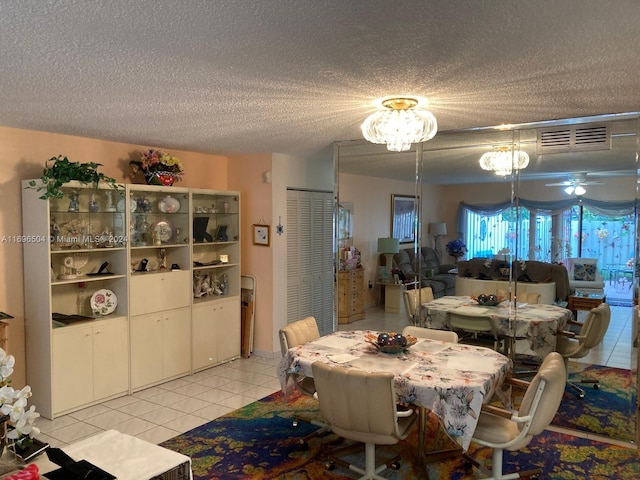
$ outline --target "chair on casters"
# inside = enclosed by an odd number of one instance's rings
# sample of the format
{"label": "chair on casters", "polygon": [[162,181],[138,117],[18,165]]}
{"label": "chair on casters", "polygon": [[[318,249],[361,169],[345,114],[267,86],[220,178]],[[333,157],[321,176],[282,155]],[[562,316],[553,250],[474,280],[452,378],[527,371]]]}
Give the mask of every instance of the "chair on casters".
{"label": "chair on casters", "polygon": [[426,303],[434,300],[434,296],[431,287],[425,287],[418,289],[404,290],[403,293],[405,308],[410,325],[421,325],[420,316],[420,307],[419,303]]}
{"label": "chair on casters", "polygon": [[[315,318],[311,316],[286,325],[279,330],[279,336],[282,356],[284,357],[289,349],[320,338],[319,330]],[[300,439],[300,443],[305,449],[308,445],[308,441],[317,436],[330,430],[327,424],[295,415],[293,425],[297,426],[299,421],[305,421],[321,428]],[[313,377],[297,377],[295,381],[296,388],[306,395],[314,397],[316,390]]]}
{"label": "chair on casters", "polygon": [[378,473],[390,467],[399,468],[398,456],[376,468],[375,445],[392,445],[406,438],[417,417],[413,410],[397,411],[393,374],[388,372],[379,372],[373,373],[315,362],[312,366],[321,412],[333,432],[344,438],[365,444],[365,465],[364,469],[339,459],[338,456],[354,450],[352,446],[333,451],[332,461],[363,475],[359,480],[385,480]]}
{"label": "chair on casters", "polygon": [[404,336],[411,335],[417,338],[422,338],[453,343],[458,343],[458,336],[456,332],[413,326],[408,326],[404,328],[402,333]]}
{"label": "chair on casters", "polygon": [[[464,343],[485,346],[490,346],[497,351],[501,351],[504,338],[499,335],[491,317],[487,316],[482,316],[468,315],[452,312],[448,315],[450,330],[457,331],[471,332],[474,336],[470,338],[462,338],[459,343]],[[488,334],[490,338],[488,342],[477,336],[480,333]]]}
{"label": "chair on casters", "polygon": [[[556,343],[556,350],[564,358],[566,367],[568,373],[568,363],[570,359],[581,358],[585,357],[592,349],[601,343],[609,326],[611,314],[609,304],[603,303],[589,311],[583,323],[569,320],[568,325],[575,325],[580,327],[579,333],[564,331],[558,332]],[[569,386],[578,391],[577,398],[584,398],[585,394],[584,390],[571,382],[567,382]],[[593,383],[593,388],[598,389],[598,380],[585,380],[580,383]]]}
{"label": "chair on casters", "polygon": [[491,471],[489,471],[465,453],[465,459],[485,473],[492,480],[513,479],[542,474],[541,470],[503,474],[503,453],[505,449],[511,451],[519,450],[527,445],[534,436],[540,434],[551,422],[557,411],[564,393],[566,381],[566,368],[561,355],[556,352],[552,352],[546,356],[537,373],[530,383],[515,379],[508,379],[504,382],[527,388],[518,412],[512,412],[489,405],[484,405],[471,441],[492,448],[492,462]]}

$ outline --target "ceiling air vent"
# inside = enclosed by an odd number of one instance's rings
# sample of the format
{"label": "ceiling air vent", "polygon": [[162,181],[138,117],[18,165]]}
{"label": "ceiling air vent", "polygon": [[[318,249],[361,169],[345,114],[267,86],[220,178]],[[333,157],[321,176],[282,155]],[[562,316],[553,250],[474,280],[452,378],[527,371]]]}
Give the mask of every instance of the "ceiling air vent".
{"label": "ceiling air vent", "polygon": [[542,154],[577,151],[584,151],[607,150],[611,149],[611,135],[609,125],[574,125],[572,126],[559,127],[551,129],[539,129],[537,137],[537,153]]}

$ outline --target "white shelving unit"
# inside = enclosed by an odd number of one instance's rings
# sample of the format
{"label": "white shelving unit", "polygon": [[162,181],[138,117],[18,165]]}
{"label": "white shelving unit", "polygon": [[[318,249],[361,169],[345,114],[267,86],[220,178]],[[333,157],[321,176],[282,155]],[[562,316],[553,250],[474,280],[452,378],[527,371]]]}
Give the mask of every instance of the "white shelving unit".
{"label": "white shelving unit", "polygon": [[[240,357],[240,196],[234,192],[140,185],[126,185],[117,190],[101,184],[98,188],[73,182],[65,185],[63,199],[40,200],[41,193],[28,187],[28,179],[23,184],[23,233],[16,241],[24,243],[25,316],[27,367],[27,382],[33,389],[33,400],[42,416],[52,418],[235,358]],[[108,315],[98,315],[93,310],[101,292],[113,292],[118,304],[109,297],[106,301]]]}
{"label": "white shelving unit", "polygon": [[240,356],[241,336],[241,318],[240,297],[241,290],[240,227],[240,192],[225,192],[209,190],[191,190],[191,198],[193,229],[192,249],[193,269],[193,287],[194,305],[192,311],[192,365],[194,370],[200,370]]}
{"label": "white shelving unit", "polygon": [[[122,205],[126,196],[125,189],[116,190],[100,185],[98,189],[76,183],[66,184],[63,199],[40,200],[41,192],[27,188],[29,181],[23,181],[23,232],[27,381],[33,392],[33,402],[42,416],[49,418],[127,393],[129,389],[128,371],[129,365],[128,330],[128,254],[123,230],[125,213],[117,210],[117,205]],[[117,305],[110,314],[92,320],[76,321],[78,316],[92,318],[91,300],[93,293],[110,290],[117,296]],[[104,262],[108,262],[104,275],[89,275],[98,271]]]}

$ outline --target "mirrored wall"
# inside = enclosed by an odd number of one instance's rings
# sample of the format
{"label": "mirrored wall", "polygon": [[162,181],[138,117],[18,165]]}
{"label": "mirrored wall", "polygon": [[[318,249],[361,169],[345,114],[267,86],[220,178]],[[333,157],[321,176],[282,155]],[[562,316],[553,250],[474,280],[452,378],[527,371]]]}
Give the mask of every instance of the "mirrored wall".
{"label": "mirrored wall", "polygon": [[[578,370],[612,378],[607,391],[594,391],[586,384],[586,397],[598,395],[598,401],[614,406],[627,425],[602,425],[609,420],[590,414],[600,407],[582,408],[578,397],[571,407],[571,414],[583,418],[572,425],[583,431],[630,442],[638,440],[636,413],[638,358],[633,336],[633,306],[637,286],[638,230],[636,205],[638,193],[638,114],[621,114],[514,126],[438,133],[432,140],[401,153],[389,152],[384,145],[374,145],[364,141],[337,142],[335,159],[338,201],[347,204],[352,212],[353,245],[359,250],[364,271],[364,305],[380,304],[384,301],[378,288],[381,259],[377,239],[392,236],[392,198],[399,195],[414,197],[418,211],[414,243],[399,245],[417,252],[420,246],[441,247],[441,264],[450,264],[475,258],[503,259],[514,268],[504,271],[515,314],[518,306],[517,296],[527,289],[522,283],[550,280],[528,278],[526,273],[515,267],[523,261],[564,264],[569,258],[596,258],[598,274],[604,283],[604,291],[614,314],[600,353],[581,360]],[[529,159],[527,167],[507,175],[497,175],[480,167],[480,156],[498,147],[526,152]],[[466,254],[458,259],[447,254],[446,243],[461,239],[467,248]],[[447,233],[436,237],[428,225],[444,224]],[[489,213],[489,207],[506,204],[498,213]],[[578,319],[583,319],[587,311],[579,310]]]}

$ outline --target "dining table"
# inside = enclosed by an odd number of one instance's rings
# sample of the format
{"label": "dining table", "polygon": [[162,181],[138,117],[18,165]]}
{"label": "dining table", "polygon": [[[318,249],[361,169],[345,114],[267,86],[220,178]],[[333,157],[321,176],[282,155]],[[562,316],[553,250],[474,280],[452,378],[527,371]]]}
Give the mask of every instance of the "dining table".
{"label": "dining table", "polygon": [[416,343],[400,353],[390,354],[382,351],[366,337],[377,336],[380,332],[368,330],[337,331],[313,341],[289,349],[283,357],[278,367],[279,380],[285,396],[291,392],[300,376],[313,377],[312,364],[318,361],[371,372],[390,372],[394,374],[394,383],[398,402],[420,407],[420,434],[419,445],[424,445],[424,422],[427,409],[438,416],[444,429],[459,446],[466,451],[475,430],[482,405],[487,403],[500,388],[512,365],[509,358],[493,350],[483,347],[423,339],[418,339]]}
{"label": "dining table", "polygon": [[[482,306],[469,296],[444,296],[421,305],[421,320],[424,326],[429,328],[450,330],[449,313],[456,313],[464,315],[490,317],[497,333],[508,338],[513,341],[517,339],[526,339],[529,348],[536,358],[542,359],[549,353],[556,350],[556,336],[558,331],[564,330],[572,315],[570,310],[556,305],[540,304],[515,303],[511,301],[505,301],[495,306]],[[516,353],[513,347],[509,349],[512,355]]]}

